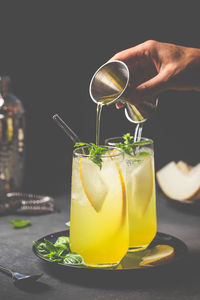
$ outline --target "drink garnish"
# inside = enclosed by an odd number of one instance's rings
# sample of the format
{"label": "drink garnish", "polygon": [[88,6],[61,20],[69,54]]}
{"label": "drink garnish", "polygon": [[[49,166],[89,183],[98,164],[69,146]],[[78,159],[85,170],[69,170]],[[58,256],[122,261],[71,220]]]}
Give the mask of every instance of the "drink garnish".
{"label": "drink garnish", "polygon": [[65,264],[78,265],[84,265],[84,262],[82,257],[78,254],[74,252],[71,252],[69,244],[69,237],[65,236],[60,236],[53,245],[48,239],[44,239],[43,242],[34,241],[33,244],[35,247],[37,252],[42,256],[52,261],[53,262],[57,262]]}
{"label": "drink garnish", "polygon": [[89,201],[89,202],[95,210],[96,212],[100,212],[108,191],[107,183],[106,182],[103,175],[103,170],[99,169],[99,166],[93,163],[93,161],[87,160],[82,157],[79,159],[78,168],[79,168],[80,180],[86,197]]}
{"label": "drink garnish", "polygon": [[[134,142],[134,137],[129,134],[131,133],[127,133],[123,135],[123,139],[124,141],[119,143],[115,143],[115,146],[122,149],[125,153],[132,156],[136,155],[136,150],[138,146],[144,146],[153,142],[149,141],[151,140],[145,141],[145,140]],[[145,151],[143,151],[139,153],[139,155],[144,156],[150,155],[149,154],[149,153]]]}
{"label": "drink garnish", "polygon": [[125,183],[122,173],[121,169],[118,163],[116,162],[115,164],[117,168],[119,176],[122,192],[122,225],[124,224],[126,217],[126,192]]}
{"label": "drink garnish", "polygon": [[105,154],[105,153],[109,151],[109,149],[107,148],[102,147],[98,146],[93,143],[78,142],[73,146],[75,147],[79,147],[86,146],[88,148],[89,154],[88,158],[93,162],[98,165],[101,170],[102,167],[102,160],[101,156]]}

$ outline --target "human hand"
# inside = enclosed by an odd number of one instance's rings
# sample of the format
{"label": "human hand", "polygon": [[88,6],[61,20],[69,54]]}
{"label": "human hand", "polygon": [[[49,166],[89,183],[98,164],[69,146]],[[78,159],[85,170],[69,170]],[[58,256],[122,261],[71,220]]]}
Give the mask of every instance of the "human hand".
{"label": "human hand", "polygon": [[[173,44],[163,43],[151,40],[150,40],[136,46],[125,50],[118,53],[111,58],[111,60],[120,60],[126,63],[130,72],[130,79],[129,83],[131,90],[130,103],[137,104],[144,102],[153,102],[161,92],[168,90],[195,90],[200,91],[200,49],[185,47]],[[119,108],[124,105],[116,104],[117,108]]]}

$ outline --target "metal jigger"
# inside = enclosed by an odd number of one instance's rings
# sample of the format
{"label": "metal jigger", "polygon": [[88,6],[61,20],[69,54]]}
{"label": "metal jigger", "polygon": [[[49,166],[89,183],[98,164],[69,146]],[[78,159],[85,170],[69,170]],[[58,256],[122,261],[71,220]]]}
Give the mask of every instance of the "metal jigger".
{"label": "metal jigger", "polygon": [[143,102],[139,104],[132,104],[128,103],[130,94],[130,89],[128,85],[129,81],[129,70],[127,66],[124,62],[116,60],[107,62],[103,65],[96,71],[91,80],[89,88],[89,92],[92,99],[95,103],[102,103],[105,105],[109,105],[118,102],[122,102],[125,106],[125,114],[129,121],[137,124],[145,122],[156,108],[157,104],[157,98],[153,102]]}

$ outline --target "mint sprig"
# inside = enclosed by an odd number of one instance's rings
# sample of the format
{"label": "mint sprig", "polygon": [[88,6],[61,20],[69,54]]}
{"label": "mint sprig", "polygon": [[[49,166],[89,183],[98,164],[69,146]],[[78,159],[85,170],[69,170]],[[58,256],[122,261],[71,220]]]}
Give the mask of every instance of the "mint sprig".
{"label": "mint sprig", "polygon": [[74,147],[79,147],[86,146],[88,148],[89,154],[89,159],[93,162],[98,165],[101,170],[102,167],[102,160],[101,156],[108,152],[108,149],[103,147],[100,147],[94,144],[95,143],[89,143],[79,142],[75,144]]}
{"label": "mint sprig", "polygon": [[[138,146],[143,146],[152,143],[150,140],[146,141],[142,140],[143,141],[134,142],[134,137],[129,134],[131,133],[128,133],[123,135],[123,139],[124,141],[120,143],[115,143],[115,146],[122,149],[125,153],[132,156],[136,155],[136,150]],[[143,151],[141,156],[149,155],[148,154],[148,152]]]}
{"label": "mint sprig", "polygon": [[53,262],[59,262],[64,264],[79,265],[83,265],[84,263],[83,259],[79,254],[72,252],[71,252],[69,244],[69,237],[65,236],[60,236],[56,241],[54,244],[47,239],[45,239],[41,242],[34,241],[33,244],[36,249],[37,252],[42,256],[52,261]]}

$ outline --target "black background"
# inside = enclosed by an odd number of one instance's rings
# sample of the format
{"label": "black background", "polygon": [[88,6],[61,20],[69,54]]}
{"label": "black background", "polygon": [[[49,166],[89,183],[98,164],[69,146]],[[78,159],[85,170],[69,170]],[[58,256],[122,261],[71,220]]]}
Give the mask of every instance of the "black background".
{"label": "black background", "polygon": [[[84,141],[95,141],[95,131],[96,106],[89,98],[88,88],[91,77],[98,67],[119,51],[133,46],[150,39],[194,47],[200,47],[200,40],[199,36],[200,24],[198,1],[111,1],[88,1],[63,1],[59,0],[49,1],[11,1],[0,1],[0,73],[10,75],[12,80],[12,90],[23,102],[26,112],[27,124],[25,190],[30,192],[59,194],[70,190],[71,159],[73,147],[72,143],[55,124],[52,120],[53,114],[59,113],[62,117],[78,134]],[[159,107],[154,117],[145,124],[143,136],[154,138],[155,144],[155,163],[157,170],[171,160],[184,160],[193,165],[200,161],[199,121],[200,94],[193,92],[175,92],[169,91],[159,96]],[[102,114],[101,131],[101,143],[106,137],[119,136],[127,132],[133,133],[135,126],[126,120],[123,110],[116,110],[114,105],[104,109]]]}

